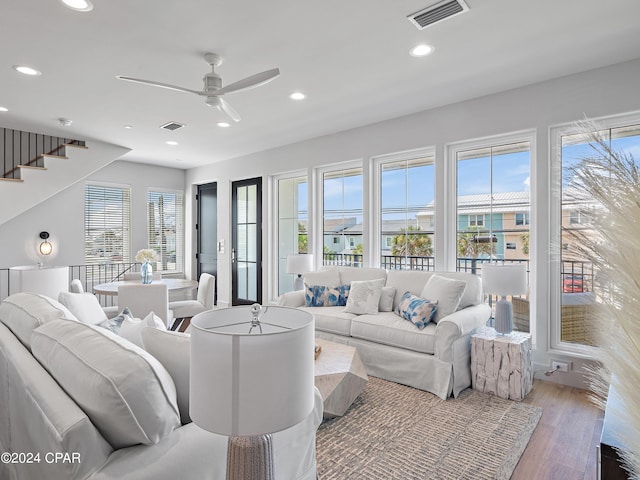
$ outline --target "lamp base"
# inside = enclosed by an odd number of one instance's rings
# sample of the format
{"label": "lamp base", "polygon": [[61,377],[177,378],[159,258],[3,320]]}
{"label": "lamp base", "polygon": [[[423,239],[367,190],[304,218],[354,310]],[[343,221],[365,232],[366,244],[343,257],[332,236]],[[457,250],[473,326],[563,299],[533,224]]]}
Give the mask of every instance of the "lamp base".
{"label": "lamp base", "polygon": [[496,332],[503,334],[507,334],[511,333],[513,329],[512,308],[512,304],[503,296],[496,304],[495,308],[494,325]]}
{"label": "lamp base", "polygon": [[227,462],[227,480],[274,480],[273,469],[273,461],[272,440],[270,434],[254,436],[231,436],[228,441]]}
{"label": "lamp base", "polygon": [[294,282],[294,287],[293,285],[294,291],[304,290],[304,283],[303,278],[301,274],[298,274]]}

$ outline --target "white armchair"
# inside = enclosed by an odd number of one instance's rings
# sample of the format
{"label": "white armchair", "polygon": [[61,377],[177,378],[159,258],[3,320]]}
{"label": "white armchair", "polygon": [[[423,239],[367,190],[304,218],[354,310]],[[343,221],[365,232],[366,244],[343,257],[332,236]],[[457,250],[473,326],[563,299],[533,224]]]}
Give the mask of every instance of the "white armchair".
{"label": "white armchair", "polygon": [[[183,300],[170,302],[168,307],[172,310],[174,318],[177,320],[194,317],[197,314],[214,308],[215,282],[215,277],[204,272],[200,277],[198,285],[197,296],[196,300]],[[172,327],[174,330],[177,324]]]}
{"label": "white armchair", "polygon": [[129,307],[133,316],[137,318],[144,318],[151,312],[153,312],[162,319],[165,325],[169,325],[173,318],[173,312],[169,311],[168,292],[167,284],[161,283],[153,283],[149,284],[135,283],[128,284],[118,285],[118,305],[121,310],[125,307]]}
{"label": "white armchair", "polygon": [[[73,279],[70,283],[69,291],[72,293],[85,293],[84,287],[80,279]],[[117,306],[109,306],[105,307],[101,307],[104,312],[109,319],[116,317],[118,315],[119,311]]]}

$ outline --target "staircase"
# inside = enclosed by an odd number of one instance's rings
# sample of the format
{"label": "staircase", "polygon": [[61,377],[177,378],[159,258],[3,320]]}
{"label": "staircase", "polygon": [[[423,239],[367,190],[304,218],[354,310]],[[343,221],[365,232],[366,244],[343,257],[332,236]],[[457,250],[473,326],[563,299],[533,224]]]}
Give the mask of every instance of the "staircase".
{"label": "staircase", "polygon": [[0,177],[0,225],[17,216],[87,177],[126,154],[130,149],[101,142],[91,141],[84,145],[65,144],[53,154],[43,154],[37,156],[37,160],[31,161],[29,165],[18,165],[7,172],[8,177]]}

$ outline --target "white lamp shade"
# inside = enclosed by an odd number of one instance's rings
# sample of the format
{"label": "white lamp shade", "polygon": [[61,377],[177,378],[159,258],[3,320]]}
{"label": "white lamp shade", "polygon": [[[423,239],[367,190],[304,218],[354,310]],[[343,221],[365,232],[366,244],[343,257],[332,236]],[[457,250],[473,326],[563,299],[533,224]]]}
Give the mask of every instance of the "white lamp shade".
{"label": "white lamp shade", "polygon": [[190,415],[195,424],[208,431],[229,436],[261,435],[286,429],[300,422],[310,413],[314,405],[314,318],[310,313],[291,308],[271,306],[263,307],[264,314],[260,317],[263,333],[256,332],[256,328],[250,333],[252,315],[249,306],[206,311],[192,318],[190,380]]}
{"label": "white lamp shade", "polygon": [[312,271],[313,267],[313,255],[309,254],[289,254],[287,257],[286,270],[288,274],[303,274],[307,272]]}
{"label": "white lamp shade", "polygon": [[482,265],[482,279],[484,292],[489,294],[506,296],[509,295],[522,295],[527,293],[527,275],[526,264],[500,264],[488,263]]}

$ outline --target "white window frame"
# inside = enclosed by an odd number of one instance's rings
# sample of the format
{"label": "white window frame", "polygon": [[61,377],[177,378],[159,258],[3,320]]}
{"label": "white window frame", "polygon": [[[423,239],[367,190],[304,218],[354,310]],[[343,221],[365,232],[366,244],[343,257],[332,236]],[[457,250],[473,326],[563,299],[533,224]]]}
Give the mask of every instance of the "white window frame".
{"label": "white window frame", "polygon": [[86,196],[87,188],[91,187],[95,187],[116,189],[120,189],[128,193],[128,219],[125,219],[126,223],[127,238],[123,240],[123,258],[121,262],[113,262],[116,263],[130,263],[134,261],[133,256],[135,255],[131,252],[132,238],[132,221],[131,219],[133,214],[132,209],[133,205],[132,196],[132,190],[131,185],[96,181],[89,181],[85,183],[84,192],[84,224],[83,229],[85,246],[83,256],[85,264],[97,265],[104,262],[93,263],[87,260],[86,244],[87,238],[87,234],[86,230],[87,224],[87,198]]}
{"label": "white window frame", "polygon": [[152,187],[148,187],[146,200],[147,202],[147,248],[152,248],[150,244],[150,213],[148,208],[149,196],[152,193],[175,195],[176,201],[181,204],[176,206],[176,270],[157,270],[165,275],[183,275],[185,270],[185,191],[172,189]]}
{"label": "white window frame", "polygon": [[[549,130],[550,153],[549,157],[550,187],[550,213],[549,217],[550,227],[550,260],[547,293],[550,302],[549,335],[549,354],[556,354],[569,353],[581,358],[590,359],[596,358],[596,347],[561,341],[561,310],[562,300],[561,277],[561,254],[563,247],[561,240],[561,227],[562,215],[561,210],[562,154],[562,136],[576,133],[575,122],[551,126]],[[622,114],[590,119],[601,129],[613,129],[640,123],[640,112]]]}
{"label": "white window frame", "polygon": [[[382,181],[380,173],[382,164],[417,159],[430,156],[434,158],[434,218],[432,221],[435,225],[435,219],[438,215],[437,194],[438,185],[437,180],[437,165],[436,148],[432,146],[409,150],[388,154],[372,157],[370,162],[369,175],[372,187],[371,189],[372,194],[370,222],[369,249],[370,252],[369,259],[371,266],[380,267],[380,262],[382,251],[385,247],[381,246],[381,213],[382,209],[381,200],[381,193]],[[437,229],[434,228],[433,244],[434,259],[437,258],[436,241]],[[384,242],[390,241],[388,236]],[[390,249],[390,244],[385,246]]]}
{"label": "white window frame", "polygon": [[[468,217],[468,225],[471,227],[484,227],[485,225],[485,215],[483,214],[469,214]],[[480,222],[478,221],[481,220]]]}

